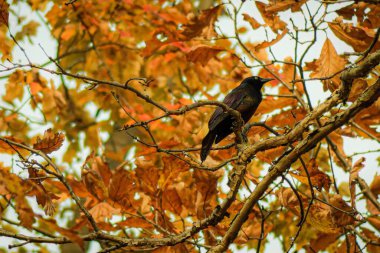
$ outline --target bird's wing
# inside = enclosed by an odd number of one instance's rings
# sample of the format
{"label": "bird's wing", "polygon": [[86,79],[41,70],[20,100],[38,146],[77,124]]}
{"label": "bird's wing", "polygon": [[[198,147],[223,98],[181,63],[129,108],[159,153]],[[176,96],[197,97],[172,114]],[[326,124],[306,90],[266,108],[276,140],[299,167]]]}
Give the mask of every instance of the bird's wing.
{"label": "bird's wing", "polygon": [[[239,108],[243,106],[242,103],[248,94],[242,90],[235,90],[228,94],[223,101],[223,102],[231,108],[240,111],[240,109],[244,110],[244,108]],[[211,117],[209,121],[209,130],[212,130],[217,126],[231,114],[228,113],[223,111],[222,107],[218,107],[215,111]]]}

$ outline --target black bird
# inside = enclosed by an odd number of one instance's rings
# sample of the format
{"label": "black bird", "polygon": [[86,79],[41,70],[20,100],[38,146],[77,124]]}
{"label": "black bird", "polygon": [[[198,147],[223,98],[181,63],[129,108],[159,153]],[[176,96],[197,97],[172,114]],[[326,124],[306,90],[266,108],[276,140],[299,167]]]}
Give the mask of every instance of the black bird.
{"label": "black bird", "polygon": [[[256,76],[252,76],[243,80],[239,86],[234,89],[224,98],[223,102],[231,108],[240,112],[241,116],[245,123],[248,122],[258,107],[262,100],[261,87],[267,82],[274,79],[268,78],[263,78]],[[200,156],[202,163],[208,155],[213,143],[217,144],[226,137],[233,132],[233,122],[236,120],[233,116],[226,112],[225,113],[221,107],[218,107],[211,117],[208,123],[209,131],[202,141],[202,147]]]}

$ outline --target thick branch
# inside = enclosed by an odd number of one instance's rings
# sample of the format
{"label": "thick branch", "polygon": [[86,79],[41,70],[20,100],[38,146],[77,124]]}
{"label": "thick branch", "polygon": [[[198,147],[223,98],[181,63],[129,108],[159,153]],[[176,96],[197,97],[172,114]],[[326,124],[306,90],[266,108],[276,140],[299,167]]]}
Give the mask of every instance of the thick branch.
{"label": "thick branch", "polygon": [[241,227],[247,218],[253,207],[273,181],[290,167],[293,162],[297,160],[299,156],[305,153],[311,149],[320,141],[330,133],[346,123],[360,111],[375,102],[380,95],[380,78],[375,84],[371,86],[359,97],[357,101],[350,106],[347,110],[334,116],[331,120],[327,122],[321,127],[310,133],[307,138],[303,139],[289,154],[280,159],[278,163],[273,166],[270,171],[257,186],[255,190],[246,201],[239,213],[234,220],[229,229],[223,238],[222,242],[211,250],[210,252],[224,252],[236,237]]}

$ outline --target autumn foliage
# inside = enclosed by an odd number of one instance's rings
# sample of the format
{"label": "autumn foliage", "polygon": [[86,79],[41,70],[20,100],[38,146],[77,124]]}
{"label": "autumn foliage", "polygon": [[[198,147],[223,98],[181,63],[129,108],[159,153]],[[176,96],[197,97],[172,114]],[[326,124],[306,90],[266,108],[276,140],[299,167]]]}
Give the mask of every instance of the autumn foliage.
{"label": "autumn foliage", "polygon": [[[379,0],[351,1],[309,1],[305,0],[257,1],[109,1],[93,0],[49,1],[45,0],[13,1],[0,0],[0,238],[10,247],[20,251],[34,249],[68,252],[97,250],[103,252],[123,251],[184,252],[234,252],[238,249],[274,252],[268,238],[275,238],[284,252],[303,249],[307,252],[380,252],[380,175],[373,173],[380,168],[374,157],[379,155],[380,93],[380,28],[380,4]],[[251,121],[237,131],[248,138],[237,139],[233,134],[214,147],[204,164],[199,161],[200,144],[207,131],[208,119],[217,106],[224,106],[218,101],[245,78],[254,75],[275,79],[263,87],[263,100]],[[361,150],[353,152],[346,143],[357,143]],[[369,180],[361,176],[367,172],[375,176]]]}

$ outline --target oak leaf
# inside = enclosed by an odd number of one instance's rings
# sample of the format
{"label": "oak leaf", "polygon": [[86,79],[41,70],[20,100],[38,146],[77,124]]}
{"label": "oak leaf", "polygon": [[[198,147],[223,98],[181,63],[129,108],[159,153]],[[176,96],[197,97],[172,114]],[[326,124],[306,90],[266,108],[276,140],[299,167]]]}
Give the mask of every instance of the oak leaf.
{"label": "oak leaf", "polygon": [[62,133],[56,132],[58,133],[53,133],[52,129],[50,128],[44,132],[44,137],[43,135],[42,140],[38,135],[36,143],[33,144],[33,148],[37,150],[39,150],[45,153],[45,154],[49,154],[59,149],[62,145],[65,138],[65,135]]}

